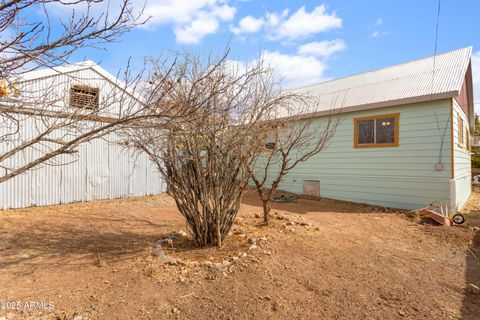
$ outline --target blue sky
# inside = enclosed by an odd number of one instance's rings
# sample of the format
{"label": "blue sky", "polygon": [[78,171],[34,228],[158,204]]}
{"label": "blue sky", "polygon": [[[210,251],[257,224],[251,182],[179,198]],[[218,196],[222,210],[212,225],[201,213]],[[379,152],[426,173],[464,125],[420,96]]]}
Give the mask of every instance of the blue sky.
{"label": "blue sky", "polygon": [[[152,17],[147,24],[124,35],[115,43],[106,45],[102,50],[86,49],[77,53],[71,60],[92,59],[114,74],[131,58],[139,64],[145,56],[158,56],[165,50],[188,50],[202,55],[219,54],[228,43],[231,48],[231,59],[247,62],[257,58],[261,52],[265,58],[284,80],[285,86],[294,87],[357,73],[432,55],[434,51],[435,28],[438,0],[364,1],[331,0],[327,1],[297,1],[279,0],[275,1],[235,0],[146,0],[146,14]],[[478,11],[480,13],[480,0],[442,0],[439,26],[438,53],[472,45],[474,53],[475,95],[480,103],[480,46]],[[67,12],[59,10],[55,13],[61,18],[66,16]],[[138,10],[143,5],[143,1],[133,1]],[[113,8],[118,0],[111,0]]]}

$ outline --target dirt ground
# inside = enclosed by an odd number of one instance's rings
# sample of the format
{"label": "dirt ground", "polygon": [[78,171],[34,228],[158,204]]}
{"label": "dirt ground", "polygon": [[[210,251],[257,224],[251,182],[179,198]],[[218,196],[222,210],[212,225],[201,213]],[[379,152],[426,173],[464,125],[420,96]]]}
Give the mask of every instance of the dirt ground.
{"label": "dirt ground", "polygon": [[176,264],[161,264],[155,255],[154,243],[173,231],[186,230],[172,199],[165,195],[158,196],[6,211],[0,211],[0,319],[301,319],[480,319],[480,297],[467,290],[470,283],[480,285],[480,232],[472,231],[472,227],[480,224],[480,194],[477,190],[466,209],[467,225],[463,227],[441,227],[417,224],[398,213],[379,212],[372,207],[325,199],[317,200],[299,199],[292,203],[274,204],[274,219],[269,227],[260,226],[261,219],[254,215],[261,213],[261,206],[253,194],[246,194],[236,227],[222,248],[197,249],[188,238],[180,238],[164,249],[169,256],[177,260]]}

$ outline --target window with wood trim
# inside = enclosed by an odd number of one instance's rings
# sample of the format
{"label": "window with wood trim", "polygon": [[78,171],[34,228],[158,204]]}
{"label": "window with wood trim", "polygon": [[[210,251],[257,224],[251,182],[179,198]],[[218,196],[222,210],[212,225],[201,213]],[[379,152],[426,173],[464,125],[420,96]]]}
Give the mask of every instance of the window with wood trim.
{"label": "window with wood trim", "polygon": [[85,85],[73,84],[70,89],[70,106],[72,107],[96,110],[99,108],[99,89]]}
{"label": "window with wood trim", "polygon": [[463,120],[460,115],[461,114],[457,113],[458,123],[458,145],[461,147],[465,146],[464,145],[464,124]]}
{"label": "window with wood trim", "polygon": [[398,137],[399,135],[399,113],[389,114],[358,118],[354,118],[354,147],[357,148],[380,147],[395,147],[399,145]]}

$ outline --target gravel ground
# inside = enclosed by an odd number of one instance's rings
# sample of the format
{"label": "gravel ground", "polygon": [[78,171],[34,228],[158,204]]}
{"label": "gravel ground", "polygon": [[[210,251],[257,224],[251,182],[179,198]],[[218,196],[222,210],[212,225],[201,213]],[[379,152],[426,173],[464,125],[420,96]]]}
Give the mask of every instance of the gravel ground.
{"label": "gravel ground", "polygon": [[292,203],[274,204],[271,226],[261,226],[261,206],[253,194],[246,194],[234,231],[222,248],[196,248],[188,237],[181,237],[161,246],[171,261],[163,265],[155,255],[155,242],[175,231],[186,229],[172,199],[167,195],[5,211],[0,211],[0,319],[363,319],[480,319],[480,295],[476,295],[474,285],[480,286],[480,232],[471,231],[473,226],[480,225],[480,196],[476,191],[465,211],[469,225],[465,227],[439,227],[417,224],[399,213],[383,212],[373,207],[326,199],[316,200],[299,199]]}

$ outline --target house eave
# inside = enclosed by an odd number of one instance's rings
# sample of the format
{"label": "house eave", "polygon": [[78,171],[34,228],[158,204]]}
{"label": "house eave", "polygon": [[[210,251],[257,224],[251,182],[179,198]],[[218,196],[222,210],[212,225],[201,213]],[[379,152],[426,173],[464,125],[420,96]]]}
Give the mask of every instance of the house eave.
{"label": "house eave", "polygon": [[316,112],[308,113],[296,116],[286,117],[281,118],[282,120],[297,119],[301,119],[317,117],[329,116],[342,114],[361,111],[377,109],[396,106],[400,106],[404,105],[417,103],[428,102],[439,100],[448,99],[453,97],[458,96],[459,92],[456,90],[452,91],[428,95],[419,96],[393,100],[385,101],[353,106],[344,108],[340,108],[320,111]]}

